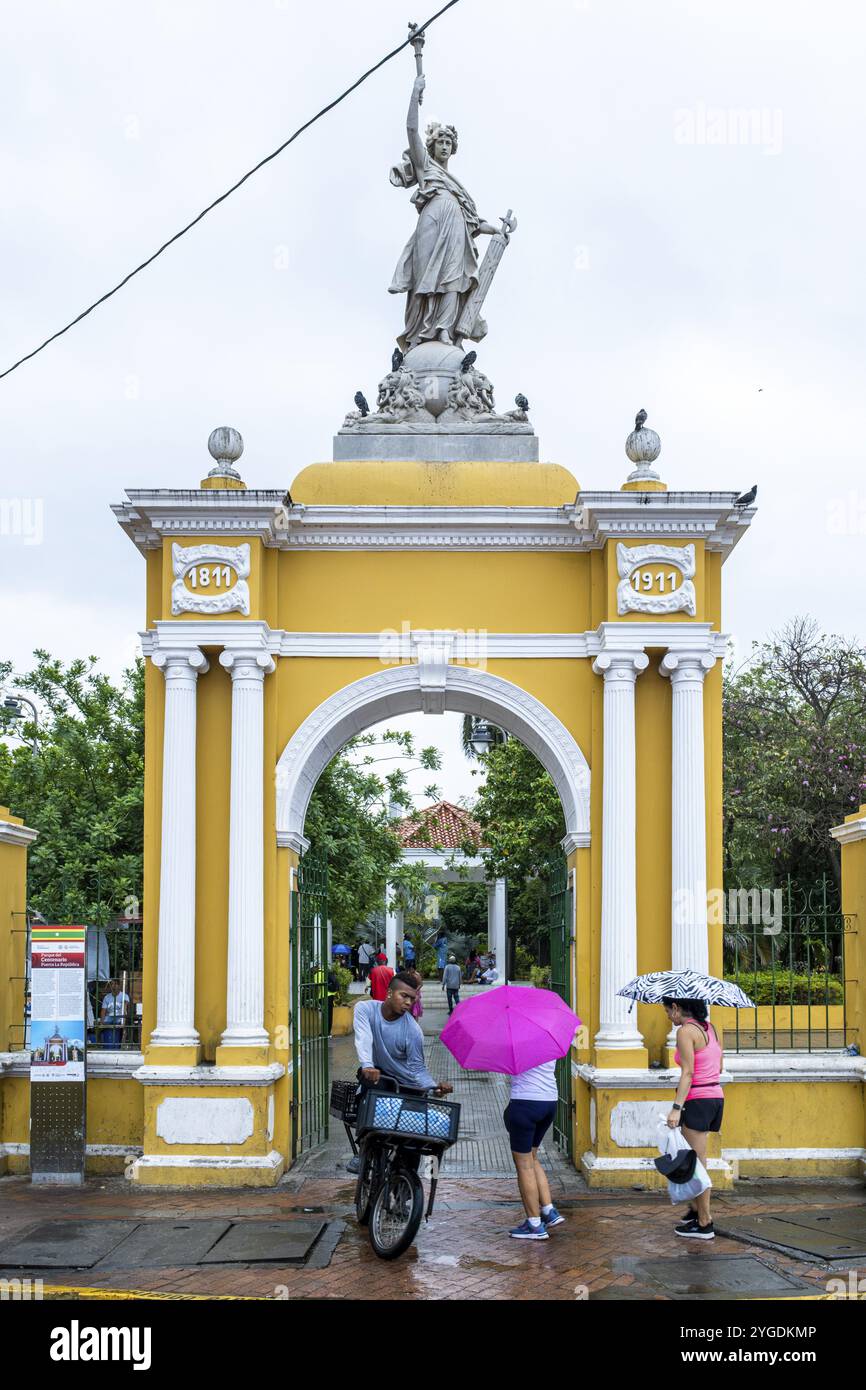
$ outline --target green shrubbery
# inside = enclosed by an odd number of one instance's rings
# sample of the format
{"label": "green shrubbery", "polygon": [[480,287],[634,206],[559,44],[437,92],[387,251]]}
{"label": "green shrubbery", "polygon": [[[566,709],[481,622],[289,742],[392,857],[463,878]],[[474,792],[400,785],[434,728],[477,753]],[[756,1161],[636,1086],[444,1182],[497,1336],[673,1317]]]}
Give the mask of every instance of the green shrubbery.
{"label": "green shrubbery", "polygon": [[[736,977],[736,982],[757,1005],[786,1004],[804,1005],[843,1004],[843,985],[839,978],[814,972],[810,975],[784,970],[763,970],[750,973],[743,973]],[[728,974],[727,979],[735,978]]]}
{"label": "green shrubbery", "polygon": [[349,1002],[349,988],[353,979],[351,971],[335,963],[332,968],[338,984],[339,992],[337,996],[336,1003],[341,1006],[346,1006]]}
{"label": "green shrubbery", "polygon": [[530,977],[532,984],[535,988],[546,989],[551,989],[551,973],[550,966],[542,966],[533,964],[530,968]]}

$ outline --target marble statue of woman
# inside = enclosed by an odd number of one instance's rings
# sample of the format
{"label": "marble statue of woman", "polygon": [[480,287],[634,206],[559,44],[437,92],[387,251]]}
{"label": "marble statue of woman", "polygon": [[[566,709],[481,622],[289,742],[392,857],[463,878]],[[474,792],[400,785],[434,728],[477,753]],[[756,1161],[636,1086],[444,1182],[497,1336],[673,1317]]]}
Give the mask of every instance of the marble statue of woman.
{"label": "marble statue of woman", "polygon": [[[404,332],[397,341],[404,353],[423,342],[434,341],[459,345],[463,335],[455,332],[467,299],[478,284],[478,257],[474,240],[480,234],[496,235],[498,229],[480,218],[472,197],[448,169],[449,160],[457,149],[457,131],[452,125],[429,124],[423,140],[419,133],[419,105],[426,83],[422,74],[414,82],[407,120],[408,147],[401,164],[391,170],[390,178],[395,187],[418,187],[412,198],[418,213],[417,227],[400,257],[389,292],[407,294]],[[471,336],[476,342],[486,330],[480,319]]]}

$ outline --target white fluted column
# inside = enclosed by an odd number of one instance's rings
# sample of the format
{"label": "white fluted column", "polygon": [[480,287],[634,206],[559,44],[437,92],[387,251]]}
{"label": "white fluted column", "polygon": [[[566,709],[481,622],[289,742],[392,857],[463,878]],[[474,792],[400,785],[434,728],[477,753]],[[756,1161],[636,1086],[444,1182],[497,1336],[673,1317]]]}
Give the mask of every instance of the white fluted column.
{"label": "white fluted column", "polygon": [[624,1050],[643,1047],[643,1039],[637,1028],[635,1012],[629,1013],[629,1001],[617,995],[617,990],[637,974],[636,870],[636,788],[635,685],[637,677],[649,664],[644,652],[603,653],[594,661],[593,670],[604,677],[603,732],[602,891],[600,998],[600,1026],[594,1042],[598,1048]]}
{"label": "white fluted column", "polygon": [[492,905],[492,915],[489,928],[492,939],[492,948],[495,956],[498,979],[497,983],[503,984],[507,983],[507,905],[506,882],[505,878],[497,878],[489,890],[489,912]]}
{"label": "white fluted column", "polygon": [[708,973],[706,825],[703,688],[706,675],[715,665],[716,658],[712,654],[669,652],[661,661],[661,672],[670,677],[672,688],[672,914],[671,965],[673,970],[690,969],[703,973]]}
{"label": "white fluted column", "polygon": [[199,1036],[194,1023],[195,987],[196,772],[196,720],[197,678],[209,670],[206,658],[198,648],[176,652],[156,651],[151,658],[154,665],[163,672],[166,686],[163,743],[161,841],[157,985],[157,1025],[150,1038],[150,1046],[198,1046]]}
{"label": "white fluted column", "polygon": [[390,896],[393,891],[387,884],[385,902],[385,931],[387,964],[396,971],[397,967],[397,947],[398,913],[396,909],[391,907],[389,902]]}
{"label": "white fluted column", "polygon": [[264,760],[264,710],[263,691],[265,676],[274,670],[274,662],[267,653],[225,650],[220,654],[220,662],[232,675],[232,702],[228,934],[226,1026],[221,1039],[222,1047],[245,1047],[268,1046],[269,1038],[264,1026],[264,856],[263,834]]}

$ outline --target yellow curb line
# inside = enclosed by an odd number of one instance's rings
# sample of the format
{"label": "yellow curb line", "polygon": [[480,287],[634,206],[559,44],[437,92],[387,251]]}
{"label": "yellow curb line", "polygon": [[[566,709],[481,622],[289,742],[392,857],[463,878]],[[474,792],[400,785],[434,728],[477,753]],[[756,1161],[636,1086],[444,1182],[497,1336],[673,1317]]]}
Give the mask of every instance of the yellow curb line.
{"label": "yellow curb line", "polygon": [[127,1290],[81,1286],[44,1286],[42,1292],[43,1300],[55,1297],[59,1298],[72,1295],[84,1299],[98,1299],[113,1300],[133,1299],[179,1301],[274,1301],[272,1295],[249,1296],[241,1295],[197,1294],[192,1293]]}

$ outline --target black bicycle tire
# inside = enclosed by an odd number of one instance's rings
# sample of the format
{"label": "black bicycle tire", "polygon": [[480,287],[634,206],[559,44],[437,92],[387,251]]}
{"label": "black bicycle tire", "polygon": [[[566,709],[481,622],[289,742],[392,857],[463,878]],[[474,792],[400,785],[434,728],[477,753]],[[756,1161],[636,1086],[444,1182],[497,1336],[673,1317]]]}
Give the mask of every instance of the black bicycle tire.
{"label": "black bicycle tire", "polygon": [[387,1182],[381,1182],[371,1207],[368,1226],[371,1245],[376,1255],[383,1260],[393,1260],[403,1254],[412,1244],[420,1226],[424,1207],[424,1192],[421,1180],[417,1172],[401,1164],[396,1170],[396,1175],[401,1178],[405,1178],[412,1190],[412,1210],[404,1232],[394,1245],[386,1248],[377,1243],[376,1232],[376,1210],[384,1198],[387,1187]]}
{"label": "black bicycle tire", "polygon": [[[361,1153],[361,1165],[356,1186],[355,1199],[356,1218],[360,1226],[366,1226],[369,1221],[371,1209],[377,1192],[377,1186],[375,1169],[378,1163],[379,1156],[375,1147],[362,1146]],[[362,1185],[367,1173],[368,1166],[374,1170],[366,1193],[366,1202],[362,1202]],[[366,1160],[369,1154],[369,1166]]]}

